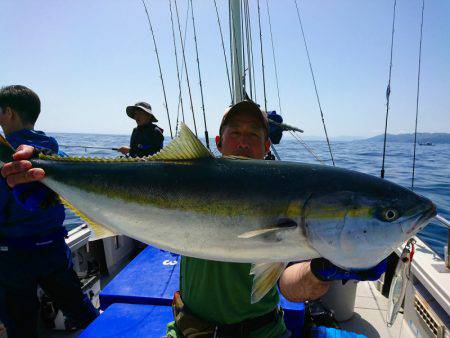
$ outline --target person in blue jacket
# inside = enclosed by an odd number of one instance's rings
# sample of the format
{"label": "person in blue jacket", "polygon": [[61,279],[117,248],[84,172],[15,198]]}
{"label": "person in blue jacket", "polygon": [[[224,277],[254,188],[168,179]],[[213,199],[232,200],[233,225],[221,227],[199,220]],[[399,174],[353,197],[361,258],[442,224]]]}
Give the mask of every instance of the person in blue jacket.
{"label": "person in blue jacket", "polygon": [[[6,326],[8,338],[23,337],[37,337],[37,326],[39,305],[37,295],[38,284],[64,313],[73,320],[77,327],[85,327],[98,316],[98,312],[81,289],[81,285],[73,267],[70,250],[64,241],[67,231],[63,226],[65,216],[64,207],[53,192],[40,183],[33,182],[10,189],[2,176],[0,182],[0,320]],[[57,140],[33,129],[40,112],[40,101],[38,95],[25,86],[14,85],[0,88],[0,125],[9,143],[16,148],[22,145],[29,145],[40,151],[58,154],[59,150]]]}

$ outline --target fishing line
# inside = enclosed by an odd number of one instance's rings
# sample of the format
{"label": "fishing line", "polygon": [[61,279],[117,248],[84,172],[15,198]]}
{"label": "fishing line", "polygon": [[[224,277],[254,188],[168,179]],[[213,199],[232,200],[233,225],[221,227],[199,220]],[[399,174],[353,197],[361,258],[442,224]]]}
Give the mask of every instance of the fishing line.
{"label": "fishing line", "polygon": [[[189,1],[186,10],[185,20],[184,29],[184,47],[185,45],[188,27],[189,9],[190,5]],[[176,136],[178,135],[179,123],[180,105],[183,109],[183,115],[184,113],[184,105],[181,105],[182,103],[182,99],[180,95],[179,98],[177,110],[177,119]],[[183,77],[184,64],[182,63],[181,63],[181,70],[180,79],[182,85]]]}
{"label": "fishing line", "polygon": [[301,30],[302,35],[305,48],[309,64],[310,71],[312,78],[314,86],[316,97],[318,104],[322,122],[327,143],[333,166],[335,166],[335,163],[333,155],[330,141],[328,135],[325,122],[320,100],[314,74],[307,44],[306,39],[304,32],[303,25],[301,19],[299,8],[297,2],[297,0],[294,0],[296,8],[297,14],[298,19]]}
{"label": "fishing line", "polygon": [[275,73],[278,101],[279,111],[281,115],[282,113],[281,103],[280,94],[279,83],[277,65],[275,53],[275,49],[273,35],[272,31],[271,18],[270,13],[268,0],[266,0],[266,7],[269,25],[270,39],[271,40],[272,52],[273,61]]}
{"label": "fishing line", "polygon": [[191,91],[189,77],[185,53],[185,49],[181,30],[181,26],[180,21],[178,9],[177,2],[178,1],[174,0],[175,10],[177,18],[178,27],[179,35],[181,43],[182,50],[182,54],[187,84],[190,102],[190,107],[192,115],[194,127],[195,135],[198,136],[196,122],[195,116]]}
{"label": "fishing line", "polygon": [[204,124],[205,132],[205,139],[207,148],[210,149],[209,138],[207,127],[206,118],[205,107],[204,100],[202,83],[200,67],[197,38],[196,33],[196,29],[194,15],[193,3],[192,0],[190,0],[190,3],[192,20],[194,39],[196,55],[197,66],[198,72],[199,84],[200,90],[203,115]]}
{"label": "fishing line", "polygon": [[157,46],[153,29],[147,7],[144,0],[141,0],[145,10],[149,26],[151,33],[157,59],[157,61],[163,92],[165,105],[169,127],[171,138],[173,139],[172,129],[171,124],[169,111],[168,106],[167,99],[164,82],[162,72]]}
{"label": "fishing line", "polygon": [[386,90],[386,110],[385,125],[384,138],[383,149],[382,162],[382,166],[380,174],[381,178],[384,178],[385,170],[385,156],[386,152],[387,134],[388,120],[390,104],[391,82],[392,65],[393,53],[393,47],[395,27],[396,11],[396,4],[397,0],[395,0],[394,3],[393,13],[392,28],[391,37],[390,56],[389,75],[388,80],[388,84]]}
{"label": "fishing line", "polygon": [[[265,113],[267,113],[267,101],[266,88],[265,75],[264,58],[262,38],[261,18],[260,9],[260,1],[258,0],[257,3],[258,15],[259,35],[260,45],[261,63],[262,71],[263,87],[264,103]],[[271,144],[271,149],[272,149],[277,160],[281,160],[273,144]]]}
{"label": "fishing line", "polygon": [[177,114],[176,129],[175,133],[178,134],[179,115],[180,109],[181,105],[182,120],[184,124],[185,122],[184,107],[182,97],[181,80],[178,61],[178,55],[177,51],[176,42],[175,32],[173,19],[172,2],[173,1],[169,0],[169,5],[171,24],[172,36],[174,49],[176,68],[178,84],[179,94],[179,102],[177,110]]}
{"label": "fishing line", "polygon": [[227,77],[230,94],[230,99],[232,103],[233,101],[233,96],[232,92],[230,76],[226,52],[225,48],[223,35],[222,28],[218,11],[216,0],[214,0],[214,3],[217,20],[218,25],[221,39],[221,43],[223,52],[226,70]]}
{"label": "fishing line", "polygon": [[418,71],[417,84],[416,107],[415,127],[414,140],[414,149],[413,158],[412,175],[411,188],[414,189],[415,170],[416,154],[417,136],[418,114],[419,101],[420,87],[421,62],[422,46],[423,28],[423,24],[424,10],[425,0],[423,0],[422,3],[421,24],[420,29],[420,37],[419,50]]}
{"label": "fishing line", "polygon": [[318,161],[322,164],[326,164],[325,163],[314,151],[301,137],[297,136],[294,132],[290,131],[290,133],[305,149]]}

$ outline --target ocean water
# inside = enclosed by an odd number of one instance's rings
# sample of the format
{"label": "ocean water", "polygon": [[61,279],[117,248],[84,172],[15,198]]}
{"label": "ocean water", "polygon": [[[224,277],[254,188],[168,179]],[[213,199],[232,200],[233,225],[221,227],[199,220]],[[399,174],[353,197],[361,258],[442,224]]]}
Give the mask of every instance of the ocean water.
{"label": "ocean water", "polygon": [[[433,200],[436,205],[440,214],[450,220],[450,144],[437,144],[433,146],[417,146],[416,152],[415,191]],[[381,167],[383,142],[349,141],[347,142],[332,142],[333,155],[337,166],[379,176]],[[63,151],[70,155],[115,157],[119,154],[115,150],[84,148],[82,146],[93,147],[115,148],[129,144],[129,136],[119,135],[66,134],[52,134],[59,142]],[[387,154],[385,162],[385,178],[406,187],[411,187],[413,148],[412,144],[400,143],[389,143],[387,147]],[[280,145],[276,145],[276,149],[282,160],[312,163],[319,163],[296,139],[283,139]],[[448,230],[435,221],[434,221],[418,234],[439,256],[443,257],[443,247],[447,244]],[[307,145],[312,149],[314,153],[326,163],[332,165],[326,141],[307,141]],[[166,138],[165,145],[171,140]],[[214,144],[212,139],[210,144]]]}

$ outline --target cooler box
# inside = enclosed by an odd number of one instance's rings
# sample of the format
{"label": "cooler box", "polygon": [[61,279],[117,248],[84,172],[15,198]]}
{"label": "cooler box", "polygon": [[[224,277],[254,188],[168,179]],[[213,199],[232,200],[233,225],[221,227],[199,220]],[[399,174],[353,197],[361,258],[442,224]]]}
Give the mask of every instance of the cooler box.
{"label": "cooler box", "polygon": [[[157,249],[149,245],[113,279],[101,292],[99,296],[100,300],[100,308],[104,310],[114,303],[141,304],[156,305],[171,305],[174,292],[179,289],[179,255]],[[304,303],[290,303],[280,295],[280,305],[283,309],[285,314],[285,323],[288,328],[294,335],[294,337],[300,337],[300,333],[304,323]]]}
{"label": "cooler box", "polygon": [[100,338],[105,337],[140,338],[161,337],[165,336],[167,324],[173,320],[172,308],[167,306],[144,305],[138,304],[113,304],[93,322],[77,337],[82,338]]}
{"label": "cooler box", "polygon": [[171,305],[174,292],[179,289],[179,255],[164,251],[148,246],[113,279],[101,292],[99,296],[100,302],[100,308],[104,310],[114,303],[140,304],[159,305]]}
{"label": "cooler box", "polygon": [[280,306],[284,311],[284,319],[286,327],[291,331],[293,338],[301,337],[301,333],[303,328],[304,323],[304,319],[305,307],[304,303],[296,303],[287,301],[280,293]]}
{"label": "cooler box", "polygon": [[355,333],[337,329],[320,326],[312,328],[310,337],[313,338],[368,338],[364,335]]}

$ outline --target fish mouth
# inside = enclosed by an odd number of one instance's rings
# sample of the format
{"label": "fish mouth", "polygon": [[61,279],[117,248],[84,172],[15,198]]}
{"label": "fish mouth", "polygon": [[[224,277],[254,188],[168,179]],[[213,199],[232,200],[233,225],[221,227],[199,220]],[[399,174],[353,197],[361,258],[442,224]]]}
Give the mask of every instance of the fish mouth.
{"label": "fish mouth", "polygon": [[437,212],[436,207],[434,203],[430,203],[430,205],[422,212],[417,216],[417,214],[409,218],[407,221],[416,218],[416,219],[413,223],[405,233],[408,235],[413,235],[417,232],[423,229],[424,226],[429,223],[429,222],[432,218],[436,216]]}

